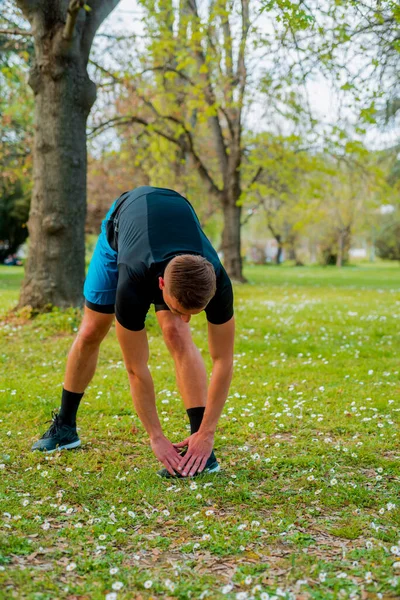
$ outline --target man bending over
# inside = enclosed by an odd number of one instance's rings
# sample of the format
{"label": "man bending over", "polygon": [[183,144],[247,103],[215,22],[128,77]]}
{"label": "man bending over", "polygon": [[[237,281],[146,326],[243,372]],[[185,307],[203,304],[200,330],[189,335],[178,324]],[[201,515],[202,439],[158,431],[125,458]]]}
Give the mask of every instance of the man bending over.
{"label": "man bending over", "polygon": [[[166,467],[158,473],[163,476],[192,476],[201,472],[217,472],[220,468],[213,451],[215,429],[227,397],[232,376],[234,333],[233,296],[231,283],[214,249],[202,230],[196,214],[190,203],[177,192],[168,189],[145,186],[123,194],[114,202],[102,223],[100,235],[89,268],[84,288],[85,304],[83,320],[68,357],[60,410],[54,415],[52,424],[40,440],[33,444],[32,450],[53,451],[57,448],[75,448],[81,444],[76,428],[76,416],[80,401],[95,372],[100,345],[109,330],[115,315],[117,336],[122,350],[135,409],[149,436],[154,455]],[[174,360],[177,384],[190,420],[191,435],[178,444],[172,444],[162,431],[156,408],[154,385],[148,367],[149,350],[145,326],[145,318],[152,302],[167,346]],[[204,362],[191,337],[189,322],[191,316],[206,311],[208,323],[208,345],[213,364],[212,376],[208,387]],[[188,448],[182,457],[182,448]]]}

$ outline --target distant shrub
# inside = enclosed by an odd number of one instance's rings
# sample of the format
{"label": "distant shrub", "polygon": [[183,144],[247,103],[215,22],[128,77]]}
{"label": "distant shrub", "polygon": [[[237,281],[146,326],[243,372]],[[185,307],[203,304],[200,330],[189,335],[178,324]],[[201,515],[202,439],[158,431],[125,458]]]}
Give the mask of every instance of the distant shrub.
{"label": "distant shrub", "polygon": [[400,220],[397,216],[397,219],[386,222],[380,231],[375,241],[376,250],[379,257],[386,259],[400,261]]}
{"label": "distant shrub", "polygon": [[0,185],[0,264],[10,254],[14,254],[18,248],[26,239],[28,235],[28,230],[26,225],[29,216],[30,196],[24,188],[22,182],[18,181],[13,183],[5,182],[9,185]]}

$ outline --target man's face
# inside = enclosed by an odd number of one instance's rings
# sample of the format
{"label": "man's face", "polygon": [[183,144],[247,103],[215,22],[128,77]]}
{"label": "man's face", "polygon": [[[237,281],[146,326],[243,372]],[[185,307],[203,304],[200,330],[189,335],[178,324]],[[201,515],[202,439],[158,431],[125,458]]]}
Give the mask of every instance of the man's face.
{"label": "man's face", "polygon": [[192,315],[200,314],[204,309],[195,309],[191,310],[183,308],[176,299],[167,292],[164,279],[161,277],[159,277],[159,286],[163,293],[163,298],[165,303],[168,307],[172,313],[180,317],[184,322],[189,323]]}

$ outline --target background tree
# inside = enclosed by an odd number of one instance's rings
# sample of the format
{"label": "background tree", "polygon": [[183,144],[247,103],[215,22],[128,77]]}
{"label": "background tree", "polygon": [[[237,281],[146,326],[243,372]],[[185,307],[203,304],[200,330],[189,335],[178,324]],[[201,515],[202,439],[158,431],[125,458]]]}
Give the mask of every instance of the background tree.
{"label": "background tree", "polygon": [[204,5],[199,8],[195,0],[182,0],[178,7],[168,0],[156,3],[144,0],[145,20],[148,42],[141,56],[141,70],[133,77],[125,77],[124,83],[130,95],[134,94],[142,99],[142,107],[134,106],[122,116],[112,117],[95,128],[95,133],[103,132],[105,128],[117,125],[136,125],[168,141],[167,151],[171,154],[171,145],[175,147],[173,154],[197,172],[207,190],[207,195],[216,199],[222,211],[224,220],[221,245],[225,266],[230,276],[237,280],[243,280],[240,235],[241,208],[239,201],[242,191],[241,169],[244,149],[242,139],[248,80],[248,59],[250,24],[250,0],[229,3],[224,0],[214,1],[206,12]]}
{"label": "background tree", "polygon": [[8,254],[15,252],[20,244],[27,238],[28,233],[26,224],[28,219],[31,192],[32,160],[31,146],[32,142],[32,133],[33,97],[26,88],[27,62],[33,53],[33,46],[29,41],[21,40],[21,36],[10,39],[0,33],[0,87],[1,91],[0,100],[0,161],[2,168],[2,175],[0,181],[0,247],[0,264]]}
{"label": "background tree", "polygon": [[386,216],[386,218],[382,219],[382,225],[375,241],[375,245],[378,256],[385,259],[400,261],[400,221],[399,210],[395,214],[391,214],[390,217]]}
{"label": "background tree", "polygon": [[316,0],[288,2],[287,0],[263,0],[264,9],[277,21],[282,40],[281,51],[292,53],[292,76],[300,83],[315,75],[320,74],[327,78],[340,93],[340,106],[348,112],[349,104],[358,118],[356,129],[359,133],[365,133],[365,127],[378,121],[382,124],[394,119],[400,108],[400,42],[399,38],[400,18],[399,4],[394,0],[365,0],[361,1],[331,0],[322,3]]}
{"label": "background tree", "polygon": [[288,252],[288,257],[298,263],[301,262],[297,255],[297,244],[301,232],[307,224],[321,217],[319,207],[324,190],[324,179],[328,171],[326,163],[319,154],[312,151],[301,137],[296,135],[286,136],[264,133],[252,136],[248,146],[249,150],[246,156],[246,165],[243,173],[245,181],[254,170],[259,174],[257,181],[253,181],[246,193],[242,195],[241,202],[248,207],[248,217],[243,221],[247,222],[254,215],[263,222],[269,231],[264,236],[272,235],[277,245],[276,264],[282,263],[284,247]]}
{"label": "background tree", "polygon": [[0,264],[10,254],[14,254],[22,243],[26,240],[28,233],[26,224],[28,219],[29,211],[30,190],[24,190],[23,183],[21,180],[17,180],[12,183],[9,181],[2,181],[0,185]]}

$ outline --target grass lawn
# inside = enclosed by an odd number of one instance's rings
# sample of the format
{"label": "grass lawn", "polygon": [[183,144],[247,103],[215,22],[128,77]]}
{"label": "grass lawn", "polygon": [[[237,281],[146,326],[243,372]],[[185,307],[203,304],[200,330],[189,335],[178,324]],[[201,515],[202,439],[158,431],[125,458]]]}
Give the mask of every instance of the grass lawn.
{"label": "grass lawn", "polygon": [[[400,268],[393,264],[342,268],[248,267],[248,284],[235,287],[237,327],[234,380],[216,437],[216,452],[222,467],[221,473],[190,480],[162,481],[155,475],[158,465],[150,450],[147,436],[133,410],[119,348],[113,329],[102,346],[97,373],[82,401],[79,420],[82,449],[46,455],[30,452],[31,443],[45,430],[53,408],[58,407],[67,353],[80,320],[79,310],[55,311],[30,321],[4,316],[17,299],[22,269],[0,267],[0,462],[0,598],[69,599],[229,598],[234,599],[387,599],[400,597],[400,417],[399,382]],[[162,341],[153,313],[147,321],[159,413],[166,433],[176,442],[187,436],[188,422],[175,385],[172,361]],[[204,314],[192,319],[193,336],[209,365]]]}

